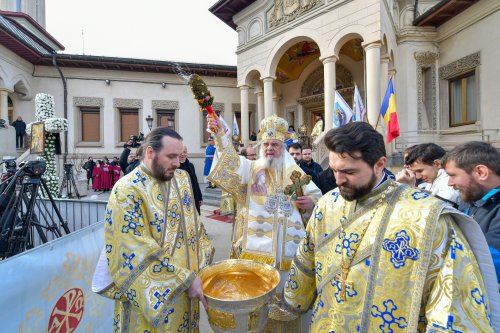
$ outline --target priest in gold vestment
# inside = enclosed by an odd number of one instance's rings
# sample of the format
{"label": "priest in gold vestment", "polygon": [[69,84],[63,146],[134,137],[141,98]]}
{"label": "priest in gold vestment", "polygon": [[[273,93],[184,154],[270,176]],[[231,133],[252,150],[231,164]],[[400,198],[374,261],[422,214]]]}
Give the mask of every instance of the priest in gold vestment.
{"label": "priest in gold vestment", "polygon": [[300,244],[286,283],[284,308],[290,313],[290,318],[312,307],[311,332],[499,332],[498,286],[487,246],[478,226],[475,222],[443,202],[420,190],[396,183],[388,178],[383,171],[386,161],[383,137],[368,124],[358,122],[342,126],[326,134],[325,143],[330,152],[329,159],[338,187],[320,199],[308,224],[306,235]]}
{"label": "priest in gold vestment", "polygon": [[[286,186],[292,184],[290,177],[293,171],[304,174],[284,147],[285,135],[288,131],[288,124],[284,119],[274,116],[263,119],[259,129],[260,151],[259,160],[251,161],[237,155],[231,143],[224,134],[225,130],[218,119],[209,121],[209,128],[218,128],[215,136],[217,149],[221,155],[208,177],[210,181],[233,196],[238,206],[231,258],[235,258],[256,260],[273,266],[279,269],[282,275],[282,283],[284,282],[299,243],[305,233],[304,222],[310,214],[314,205],[321,196],[321,192],[312,181],[302,187],[303,195],[290,197],[283,193]],[[270,320],[265,332],[307,332],[309,318],[301,318],[287,323]],[[303,214],[298,210],[303,208]]]}
{"label": "priest in gold vestment", "polygon": [[197,271],[212,261],[213,249],[195,207],[189,175],[184,171],[179,169],[179,156],[183,151],[182,138],[174,131],[167,128],[158,128],[150,132],[143,143],[144,151],[143,163],[131,173],[120,179],[113,189],[106,209],[105,226],[105,248],[97,266],[93,281],[93,290],[115,300],[114,332],[198,332],[198,324],[200,316],[198,298],[206,305],[201,286],[201,281],[197,276]]}

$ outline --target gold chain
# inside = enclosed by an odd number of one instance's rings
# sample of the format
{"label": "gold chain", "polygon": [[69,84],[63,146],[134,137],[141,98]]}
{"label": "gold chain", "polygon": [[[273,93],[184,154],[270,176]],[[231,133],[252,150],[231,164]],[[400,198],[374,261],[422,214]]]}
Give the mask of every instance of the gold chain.
{"label": "gold chain", "polygon": [[373,209],[370,217],[368,221],[360,234],[358,238],[357,246],[352,248],[353,254],[349,257],[346,250],[346,254],[344,258],[344,247],[345,233],[347,222],[347,218],[345,213],[346,207],[346,202],[344,202],[342,213],[342,217],[340,220],[341,229],[340,227],[341,245],[341,264],[340,262],[341,273],[336,275],[336,279],[340,280],[341,286],[340,294],[340,298],[345,301],[346,299],[346,287],[348,286],[352,288],[353,286],[352,282],[347,282],[347,277],[350,271],[352,263],[357,253],[359,247],[370,224],[379,208],[381,207],[384,202],[387,195],[393,188],[391,184],[381,195],[376,205]]}

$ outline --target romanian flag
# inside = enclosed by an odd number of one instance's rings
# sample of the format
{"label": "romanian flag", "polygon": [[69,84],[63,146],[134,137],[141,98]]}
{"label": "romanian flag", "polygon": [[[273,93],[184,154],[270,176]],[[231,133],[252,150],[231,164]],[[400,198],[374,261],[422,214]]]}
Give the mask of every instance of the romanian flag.
{"label": "romanian flag", "polygon": [[396,106],[396,102],[392,80],[391,78],[388,85],[381,107],[380,112],[384,120],[387,125],[387,142],[389,143],[400,135],[400,130],[397,113]]}

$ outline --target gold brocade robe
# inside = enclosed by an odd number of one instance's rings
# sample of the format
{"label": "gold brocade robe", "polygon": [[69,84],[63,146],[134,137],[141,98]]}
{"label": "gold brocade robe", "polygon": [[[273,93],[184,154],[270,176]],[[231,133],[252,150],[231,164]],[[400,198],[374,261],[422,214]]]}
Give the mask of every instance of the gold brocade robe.
{"label": "gold brocade robe", "polygon": [[[248,259],[266,263],[279,269],[282,277],[277,292],[282,291],[284,282],[300,241],[305,234],[304,223],[294,200],[289,199],[286,203],[284,198],[277,195],[291,182],[290,176],[293,171],[299,171],[301,175],[305,174],[290,157],[290,163],[284,163],[284,172],[280,181],[274,171],[266,170],[259,160],[251,161],[237,155],[231,144],[224,144],[221,134],[216,134],[216,143],[220,156],[208,177],[209,181],[215,184],[234,198],[237,206],[237,212],[233,234],[233,243],[230,254],[230,258]],[[301,319],[287,323],[269,320],[265,332],[305,332],[309,319]],[[311,182],[303,188],[304,195],[309,196],[316,202],[321,196],[321,191]]]}
{"label": "gold brocade robe", "polygon": [[312,131],[310,137],[311,135],[311,141],[314,142],[318,136],[322,133],[323,125],[323,120],[318,120],[315,124]]}
{"label": "gold brocade robe", "polygon": [[[483,280],[476,258],[460,228],[454,223],[459,214],[427,193],[387,180],[360,201],[346,202],[336,189],[326,194],[319,202],[308,224],[307,233],[300,246],[291,268],[285,289],[286,306],[292,311],[304,311],[312,305],[313,313],[310,332],[493,332],[490,323],[490,306]],[[345,257],[354,256],[347,278],[346,299],[341,298],[342,279],[339,275],[342,250]],[[345,211],[347,220],[344,238],[340,234],[340,221]],[[387,195],[382,200],[381,207],[379,201],[382,195]],[[364,238],[362,232],[368,224]],[[352,252],[359,245],[357,253]]]}
{"label": "gold brocade robe", "polygon": [[198,215],[194,204],[189,175],[183,170],[176,170],[174,178],[168,182],[161,182],[151,176],[149,170],[142,164],[136,170],[123,178],[116,184],[110,197],[106,211],[105,226],[106,255],[113,284],[103,292],[106,296],[116,299],[114,323],[114,332],[198,332],[199,312],[198,299],[190,299],[185,292],[195,278],[198,270],[211,262],[213,254],[213,249]]}

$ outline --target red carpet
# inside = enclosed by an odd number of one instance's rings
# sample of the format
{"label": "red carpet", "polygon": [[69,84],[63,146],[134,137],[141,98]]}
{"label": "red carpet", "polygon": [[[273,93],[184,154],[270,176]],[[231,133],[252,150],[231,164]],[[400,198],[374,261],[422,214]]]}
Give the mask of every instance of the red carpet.
{"label": "red carpet", "polygon": [[221,222],[230,223],[232,222],[232,215],[223,216],[214,214],[207,216],[208,218],[216,220]]}

